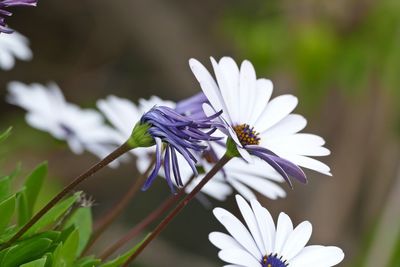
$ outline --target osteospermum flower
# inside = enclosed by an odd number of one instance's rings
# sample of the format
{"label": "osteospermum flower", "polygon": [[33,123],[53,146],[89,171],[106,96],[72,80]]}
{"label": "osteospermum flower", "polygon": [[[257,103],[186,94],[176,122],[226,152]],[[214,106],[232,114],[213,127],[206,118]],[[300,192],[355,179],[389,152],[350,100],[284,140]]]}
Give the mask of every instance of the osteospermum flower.
{"label": "osteospermum flower", "polygon": [[94,110],[88,109],[82,109],[77,106],[66,101],[59,87],[55,83],[50,83],[47,87],[40,84],[35,84],[27,85],[16,81],[8,83],[8,92],[7,101],[24,109],[27,110],[26,119],[29,125],[40,130],[48,132],[57,139],[66,141],[73,152],[79,154],[86,150],[92,153],[100,154],[104,157],[109,151],[105,144],[100,143],[105,138],[117,138],[115,132],[109,127],[105,125],[102,116]]}
{"label": "osteospermum flower", "polygon": [[11,16],[12,14],[11,12],[6,10],[6,8],[10,7],[19,6],[36,6],[37,2],[37,0],[0,0],[0,35],[2,33],[1,32],[8,33],[12,33],[13,31],[9,28],[7,26],[5,22],[5,18]]}
{"label": "osteospermum flower", "polygon": [[339,247],[315,245],[306,246],[311,236],[312,230],[311,222],[305,221],[301,223],[293,229],[293,224],[289,216],[284,213],[280,213],[276,226],[268,210],[261,206],[257,200],[253,199],[250,206],[241,196],[237,195],[236,198],[238,206],[245,222],[245,225],[231,213],[221,208],[214,209],[213,213],[220,223],[225,227],[229,234],[218,232],[214,232],[209,235],[209,240],[221,250],[218,254],[219,258],[228,263],[233,264],[228,266],[257,267],[306,267],[310,266],[315,267],[327,267],[336,265],[342,261],[344,257],[343,251]]}
{"label": "osteospermum flower", "polygon": [[290,176],[304,183],[307,181],[305,174],[298,166],[308,168],[330,176],[330,168],[321,162],[311,158],[308,156],[324,156],[330,154],[329,150],[323,147],[325,143],[323,139],[317,135],[298,133],[306,126],[306,121],[302,116],[295,114],[290,114],[298,104],[297,98],[291,95],[282,95],[270,100],[273,88],[271,81],[266,79],[257,79],[254,68],[249,61],[243,61],[240,70],[232,58],[223,57],[218,64],[212,57],[211,60],[217,80],[215,83],[214,79],[203,65],[193,58],[189,62],[190,66],[210,104],[203,105],[205,113],[208,114],[223,110],[220,120],[225,126],[224,133],[233,140],[240,155],[249,162],[253,161],[252,156],[258,157],[269,164],[291,185]]}
{"label": "osteospermum flower", "polygon": [[[139,126],[144,125],[148,127],[147,132],[154,139],[156,146],[156,158],[155,167],[143,186],[143,190],[148,189],[156,178],[162,165],[164,168],[165,177],[172,191],[174,187],[171,177],[171,173],[175,177],[175,183],[179,186],[183,186],[183,182],[181,178],[179,167],[179,162],[177,158],[177,153],[181,154],[192,169],[193,175],[197,176],[198,172],[196,168],[197,159],[192,151],[200,152],[207,148],[203,142],[217,140],[220,138],[212,137],[212,133],[216,130],[217,125],[213,120],[221,114],[217,113],[209,117],[198,119],[194,119],[190,117],[186,117],[178,113],[174,109],[163,106],[156,106],[142,116]],[[135,133],[136,125],[132,133]]]}
{"label": "osteospermum flower", "polygon": [[[260,159],[256,158],[250,163],[245,161],[241,158],[233,158],[224,166],[222,171],[218,172],[211,181],[217,180],[231,186],[244,197],[249,200],[256,197],[253,190],[271,199],[275,199],[285,197],[286,193],[278,183],[285,181],[277,171]],[[198,156],[199,160],[198,165],[207,172],[211,169],[218,160],[223,156],[226,151],[226,136],[221,132],[218,129],[214,135],[222,137],[221,141],[208,143],[209,148]],[[204,103],[209,103],[203,91],[193,96],[183,100],[177,103],[175,110],[183,114],[198,117],[200,118],[206,116],[202,107]],[[199,175],[200,180],[205,175]]]}
{"label": "osteospermum flower", "polygon": [[[117,147],[129,138],[135,125],[135,122],[140,120],[141,116],[147,111],[155,106],[166,106],[171,108],[175,108],[175,103],[167,100],[163,100],[156,96],[153,96],[148,99],[139,99],[139,106],[127,99],[114,96],[108,96],[108,98],[97,101],[97,106],[116,130],[118,133],[119,139],[118,143],[112,143],[113,140],[103,140],[113,144]],[[232,190],[222,179],[212,179],[202,190],[202,192],[218,200],[225,200],[227,196],[231,194]],[[137,156],[136,164],[139,172],[143,173],[147,170],[154,155],[154,149],[150,147],[144,148],[131,149],[131,153]],[[193,175],[192,169],[185,159],[180,153],[176,153],[180,174],[181,183],[184,184],[188,183]],[[192,182],[185,188],[186,192],[190,192],[193,187],[198,183],[203,176],[201,173],[198,177],[193,178]],[[166,178],[166,176],[164,168],[160,168],[158,175]],[[179,186],[173,178],[172,182],[175,186]],[[196,155],[196,151],[191,152]]]}
{"label": "osteospermum flower", "polygon": [[17,32],[14,32],[10,34],[0,34],[0,68],[4,70],[9,70],[13,68],[15,64],[15,59],[23,60],[28,61],[32,59],[32,52],[29,46],[29,42],[27,38]]}

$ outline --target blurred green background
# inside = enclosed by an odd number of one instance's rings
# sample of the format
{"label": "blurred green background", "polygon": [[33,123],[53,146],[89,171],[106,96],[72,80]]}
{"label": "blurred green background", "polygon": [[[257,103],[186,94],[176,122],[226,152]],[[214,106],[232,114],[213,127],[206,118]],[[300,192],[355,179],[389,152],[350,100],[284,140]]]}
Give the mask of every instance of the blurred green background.
{"label": "blurred green background", "polygon": [[[26,172],[45,159],[49,160],[51,181],[48,192],[53,192],[84,170],[97,159],[91,155],[73,155],[64,143],[56,141],[49,135],[30,128],[24,121],[24,112],[4,102],[6,83],[12,80],[19,80],[26,83],[56,81],[63,90],[68,100],[84,107],[94,107],[96,100],[112,94],[134,100],[155,94],[165,99],[178,100],[196,93],[200,90],[188,66],[187,60],[193,56],[209,66],[208,57],[232,56],[238,61],[249,59],[255,64],[258,76],[272,79],[275,87],[274,94],[293,93],[299,97],[300,103],[296,111],[307,116],[309,123],[307,130],[325,137],[332,154],[324,160],[332,167],[333,178],[309,172],[310,183],[306,186],[297,184],[294,191],[288,190],[288,198],[276,201],[262,200],[275,216],[282,210],[291,216],[296,224],[306,219],[312,221],[314,228],[311,243],[338,245],[344,249],[346,257],[341,266],[400,266],[400,106],[397,102],[400,98],[400,0],[327,0],[211,1],[113,0],[47,1],[41,0],[37,9],[21,9],[7,22],[30,39],[35,58],[30,62],[19,62],[12,71],[0,73],[2,103],[0,129],[14,125],[13,134],[0,152],[9,154],[1,163],[4,170],[12,170],[17,162],[22,162]],[[221,266],[216,249],[208,242],[207,233],[221,228],[207,208],[196,202],[183,212],[160,238],[139,259],[146,266]],[[96,199],[95,214],[97,219],[116,202],[137,175],[134,161],[116,170],[106,169],[84,184],[83,188]],[[147,192],[139,195],[127,211],[100,242],[97,249],[109,245],[168,196],[169,191],[161,179]],[[212,202],[214,206],[222,206],[238,212],[231,197],[227,203]]]}

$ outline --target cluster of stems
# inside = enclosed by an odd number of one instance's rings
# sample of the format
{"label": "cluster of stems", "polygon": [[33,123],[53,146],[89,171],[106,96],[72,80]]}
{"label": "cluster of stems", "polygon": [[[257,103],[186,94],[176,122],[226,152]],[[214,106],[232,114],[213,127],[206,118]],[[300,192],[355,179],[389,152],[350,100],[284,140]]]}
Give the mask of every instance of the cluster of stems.
{"label": "cluster of stems", "polygon": [[[157,237],[197,194],[232,157],[232,155],[225,154],[195,187],[191,192],[185,195],[185,189],[193,180],[194,176],[174,195],[169,197],[157,208],[135,226],[125,235],[108,248],[101,253],[100,259],[105,260],[130,241],[169,210],[170,211],[141,243],[136,250],[122,266],[128,266],[147,246],[152,241]],[[99,162],[77,177],[52,199],[27,222],[17,233],[1,246],[2,249],[12,246],[16,242],[51,209],[66,196],[72,192],[80,184],[116,159],[134,148],[128,141],[120,146]],[[153,159],[144,173],[134,181],[129,189],[125,194],[109,212],[97,223],[93,234],[83,253],[85,255],[104,232],[123,211],[141,187],[144,181],[155,164],[155,159]]]}

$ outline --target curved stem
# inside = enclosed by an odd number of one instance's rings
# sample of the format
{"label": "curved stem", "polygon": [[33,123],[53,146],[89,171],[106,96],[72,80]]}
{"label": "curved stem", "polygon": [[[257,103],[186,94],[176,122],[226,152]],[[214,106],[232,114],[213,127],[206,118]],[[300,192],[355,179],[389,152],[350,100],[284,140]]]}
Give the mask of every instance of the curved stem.
{"label": "curved stem", "polygon": [[136,259],[136,258],[147,246],[153,240],[163,231],[166,227],[183,209],[196,195],[213,176],[232,158],[226,154],[214,165],[214,166],[194,189],[180,201],[178,205],[160,222],[154,230],[141,244],[137,249],[134,254],[131,255],[128,259],[121,267],[128,267],[129,263]]}
{"label": "curved stem", "polygon": [[83,255],[85,255],[102,234],[123,211],[129,203],[131,199],[135,196],[138,191],[140,190],[142,183],[148,175],[155,163],[155,157],[149,165],[145,172],[143,173],[134,181],[129,189],[122,198],[118,201],[116,205],[109,210],[95,226],[95,230],[90,241],[84,250]]}
{"label": "curved stem", "polygon": [[158,218],[162,215],[173,206],[173,204],[177,202],[185,192],[186,187],[191,183],[195,176],[192,176],[188,182],[187,182],[183,188],[181,188],[177,194],[169,196],[164,202],[153,211],[145,218],[138,224],[132,228],[129,232],[107,249],[100,255],[100,259],[105,260],[112,255],[116,251],[128,242],[133,239],[147,227]]}
{"label": "curved stem", "polygon": [[52,199],[32,218],[28,222],[8,241],[2,246],[2,250],[3,249],[9,246],[16,241],[21,237],[44,215],[61,200],[68,194],[77,186],[91,176],[106,166],[120,156],[132,149],[126,142],[119,147],[103,159],[83,173],[76,178],[69,184],[59,193]]}

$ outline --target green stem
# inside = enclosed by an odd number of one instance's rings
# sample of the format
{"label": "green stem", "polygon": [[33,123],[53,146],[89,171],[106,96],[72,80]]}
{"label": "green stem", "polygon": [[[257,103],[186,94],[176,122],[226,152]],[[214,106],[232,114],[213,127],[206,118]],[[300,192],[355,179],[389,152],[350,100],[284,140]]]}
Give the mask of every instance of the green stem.
{"label": "green stem", "polygon": [[109,210],[96,225],[95,230],[90,241],[84,250],[83,255],[85,255],[102,234],[123,211],[129,203],[130,201],[136,194],[140,189],[143,181],[147,178],[149,173],[154,166],[155,158],[153,159],[144,173],[143,173],[133,182],[131,187],[112,209]]}
{"label": "green stem", "polygon": [[214,166],[194,189],[180,201],[178,205],[160,222],[151,234],[149,234],[145,240],[141,244],[137,249],[134,254],[131,255],[128,259],[121,267],[128,267],[130,262],[136,259],[136,258],[147,246],[149,244],[164,230],[167,226],[183,209],[196,195],[212,178],[232,157],[227,154],[225,154]]}
{"label": "green stem", "polygon": [[29,221],[8,241],[1,247],[3,249],[10,246],[27,232],[35,223],[61,200],[72,191],[77,186],[84,181],[106,166],[120,156],[132,149],[126,142],[119,147],[103,159],[83,173],[76,178],[69,184],[49,202],[33,217]]}
{"label": "green stem", "polygon": [[193,175],[188,182],[187,182],[183,188],[181,188],[177,194],[169,196],[166,200],[162,202],[162,204],[153,211],[145,218],[141,222],[135,226],[126,234],[120,239],[102,253],[100,257],[103,261],[109,257],[124,245],[128,242],[133,239],[153,222],[157,219],[172,207],[174,203],[176,203],[182,196],[185,192],[186,187],[193,181],[194,177]]}

